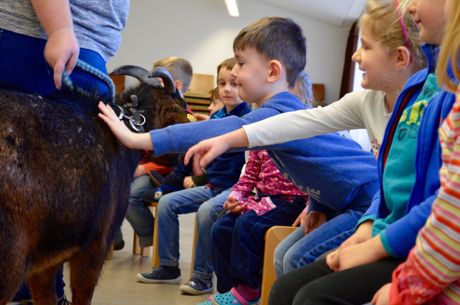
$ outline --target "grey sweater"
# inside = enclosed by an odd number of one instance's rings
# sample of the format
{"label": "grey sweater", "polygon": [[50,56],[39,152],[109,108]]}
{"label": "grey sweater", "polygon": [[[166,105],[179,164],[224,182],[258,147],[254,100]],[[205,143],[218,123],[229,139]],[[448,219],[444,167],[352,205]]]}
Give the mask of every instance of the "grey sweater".
{"label": "grey sweater", "polygon": [[[120,44],[121,40],[121,32],[125,25],[129,11],[130,4],[129,0],[69,0],[73,19],[75,33],[81,48],[89,49],[98,53],[107,61],[114,55]],[[39,38],[47,39],[44,31],[40,26],[38,19],[29,0],[5,0],[0,2],[0,28],[17,33]]]}

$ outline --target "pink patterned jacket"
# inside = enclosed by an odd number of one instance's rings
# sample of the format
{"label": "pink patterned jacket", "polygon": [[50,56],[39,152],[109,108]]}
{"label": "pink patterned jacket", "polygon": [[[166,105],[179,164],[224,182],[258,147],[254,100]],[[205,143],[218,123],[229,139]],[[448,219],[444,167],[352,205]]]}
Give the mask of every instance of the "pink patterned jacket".
{"label": "pink patterned jacket", "polygon": [[[260,216],[276,207],[268,196],[273,195],[282,196],[284,200],[293,202],[296,196],[303,196],[307,202],[308,195],[300,190],[287,178],[279,171],[266,150],[259,150],[255,151],[250,151],[244,174],[240,178],[238,182],[233,187],[229,197],[233,197],[243,204],[243,213],[253,209]],[[257,194],[253,194],[256,188]],[[259,198],[258,194],[262,196]]]}

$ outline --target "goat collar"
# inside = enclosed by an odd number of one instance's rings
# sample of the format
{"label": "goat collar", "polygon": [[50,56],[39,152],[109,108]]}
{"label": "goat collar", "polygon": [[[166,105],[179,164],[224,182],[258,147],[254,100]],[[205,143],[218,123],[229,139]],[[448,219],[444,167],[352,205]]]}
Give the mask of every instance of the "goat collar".
{"label": "goat collar", "polygon": [[127,103],[122,106],[116,105],[119,110],[118,118],[121,120],[129,127],[134,131],[138,133],[145,132],[143,126],[146,122],[146,119],[141,110],[138,109],[138,99],[136,95],[130,95],[131,103]]}

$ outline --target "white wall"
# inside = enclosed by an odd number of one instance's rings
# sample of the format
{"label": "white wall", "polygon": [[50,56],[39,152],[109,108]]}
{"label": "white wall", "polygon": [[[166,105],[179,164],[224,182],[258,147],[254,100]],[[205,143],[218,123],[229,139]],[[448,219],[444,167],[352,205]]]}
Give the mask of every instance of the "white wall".
{"label": "white wall", "polygon": [[303,28],[304,34],[307,38],[307,69],[315,83],[326,83],[326,102],[335,101],[339,93],[346,42],[349,29],[335,26],[328,24],[254,0],[239,1],[240,17],[236,18],[228,16],[223,0],[169,0],[165,1],[151,0],[132,0],[131,5],[131,11],[120,48],[117,54],[108,64],[109,70],[124,64],[134,64],[150,69],[153,61],[160,58],[170,56],[178,56],[186,58],[192,63],[195,73],[205,73],[215,75],[216,66],[225,58],[233,56],[232,47],[233,39],[243,27],[265,16],[279,16],[292,18]]}

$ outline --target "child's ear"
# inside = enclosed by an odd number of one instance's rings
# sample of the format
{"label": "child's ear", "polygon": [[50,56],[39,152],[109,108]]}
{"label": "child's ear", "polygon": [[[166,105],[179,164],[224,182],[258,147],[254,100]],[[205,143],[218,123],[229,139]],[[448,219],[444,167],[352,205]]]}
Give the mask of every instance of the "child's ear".
{"label": "child's ear", "polygon": [[405,68],[409,66],[411,62],[411,55],[410,50],[405,47],[401,46],[396,49],[396,62],[397,66],[401,68]]}
{"label": "child's ear", "polygon": [[283,67],[280,61],[276,60],[270,60],[269,63],[269,73],[267,81],[272,82],[279,80],[281,78],[283,71]]}

